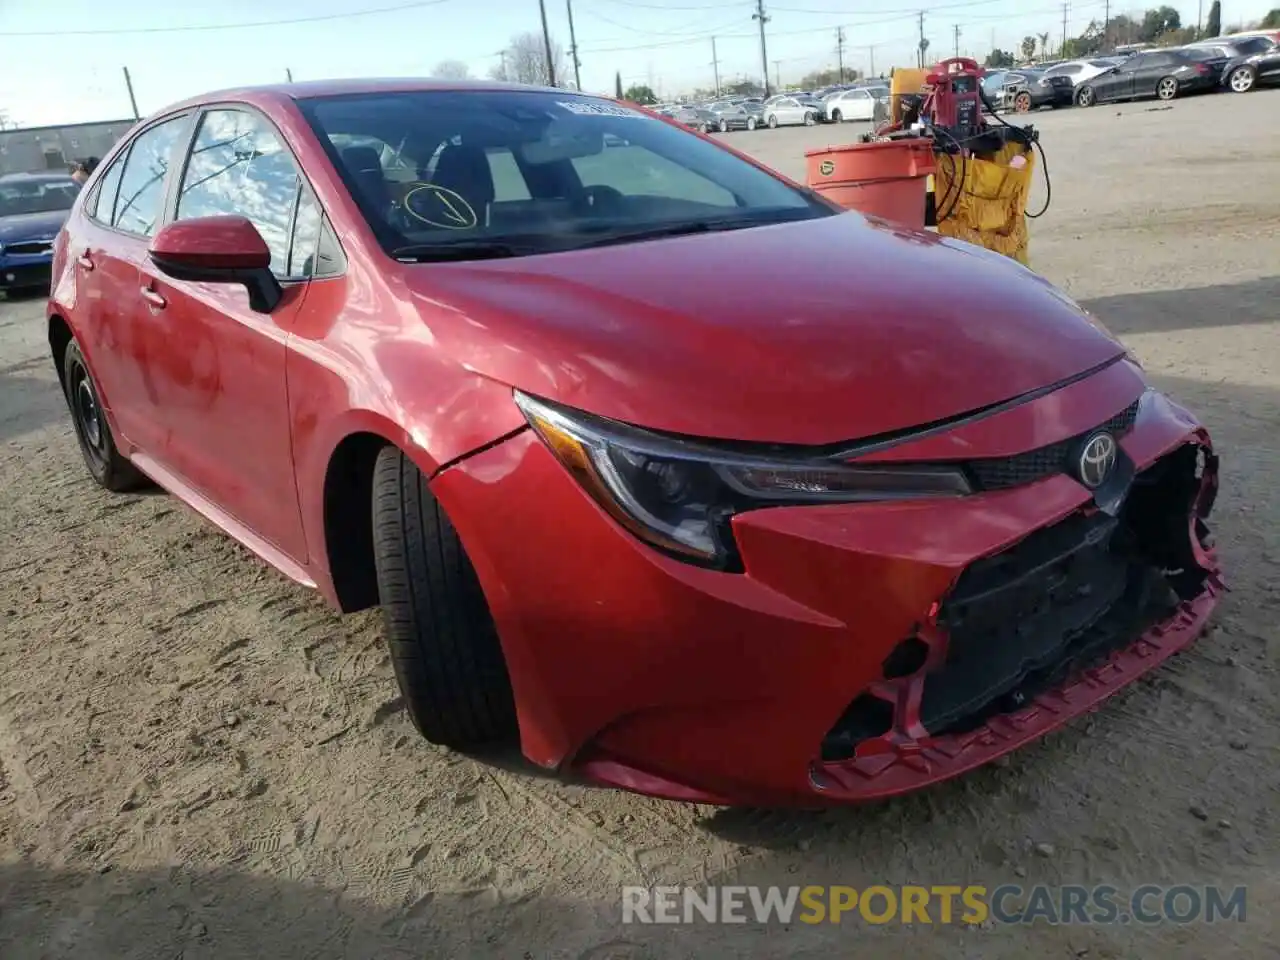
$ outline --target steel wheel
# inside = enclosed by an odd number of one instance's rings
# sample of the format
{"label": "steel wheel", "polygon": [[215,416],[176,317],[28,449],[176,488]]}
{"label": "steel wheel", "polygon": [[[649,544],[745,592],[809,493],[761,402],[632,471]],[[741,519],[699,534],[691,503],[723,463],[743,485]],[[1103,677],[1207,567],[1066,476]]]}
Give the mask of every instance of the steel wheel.
{"label": "steel wheel", "polygon": [[1027,92],[1022,92],[1017,95],[1014,102],[1015,111],[1019,113],[1025,113],[1030,112],[1032,105],[1032,100],[1031,95]]}
{"label": "steel wheel", "polygon": [[1076,96],[1076,102],[1081,107],[1091,107],[1095,102],[1095,94],[1091,87],[1086,86],[1080,89]]}
{"label": "steel wheel", "polygon": [[1165,77],[1159,83],[1157,89],[1157,95],[1160,100],[1168,101],[1173,99],[1177,96],[1178,90],[1178,83],[1176,79],[1172,77]]}
{"label": "steel wheel", "polygon": [[109,457],[102,414],[96,390],[85,366],[78,356],[69,363],[67,389],[74,425],[80,440],[83,452],[91,467],[104,470]]}
{"label": "steel wheel", "polygon": [[1229,79],[1229,86],[1232,91],[1238,93],[1244,93],[1249,92],[1253,88],[1255,81],[1255,75],[1253,70],[1248,67],[1241,67],[1233,71]]}

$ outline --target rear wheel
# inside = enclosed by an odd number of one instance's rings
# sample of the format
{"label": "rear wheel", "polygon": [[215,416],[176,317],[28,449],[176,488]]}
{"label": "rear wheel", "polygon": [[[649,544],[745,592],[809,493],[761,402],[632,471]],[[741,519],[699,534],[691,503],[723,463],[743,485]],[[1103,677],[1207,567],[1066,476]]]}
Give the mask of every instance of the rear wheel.
{"label": "rear wheel", "polygon": [[817,120],[816,115],[812,113],[806,113],[804,116],[804,124],[807,126],[811,126],[815,124]]}
{"label": "rear wheel", "polygon": [[1032,98],[1029,92],[1021,92],[1015,97],[1014,104],[1015,111],[1019,113],[1025,113],[1030,112],[1032,105]]}
{"label": "rear wheel", "polygon": [[726,133],[728,130],[727,120],[721,119],[718,125],[718,129],[720,133]]}
{"label": "rear wheel", "polygon": [[1256,81],[1256,72],[1252,67],[1242,66],[1232,71],[1228,79],[1228,83],[1231,90],[1236,93],[1248,93],[1254,88]]}
{"label": "rear wheel", "polygon": [[749,131],[754,131],[757,126],[757,122],[755,117],[749,117],[746,124],[746,129]]}
{"label": "rear wheel", "polygon": [[776,115],[770,115],[767,120],[768,126],[772,129],[776,129],[778,123]]}
{"label": "rear wheel", "polygon": [[119,453],[101,403],[99,394],[78,344],[73,339],[67,346],[63,360],[63,381],[67,400],[82,456],[93,479],[102,487],[113,492],[125,492],[149,485],[149,480]]}
{"label": "rear wheel", "polygon": [[1178,81],[1173,77],[1165,77],[1160,80],[1157,86],[1157,95],[1160,100],[1165,101],[1169,101],[1177,97],[1178,91]]}
{"label": "rear wheel", "polygon": [[841,123],[843,120],[842,112],[838,109],[837,109],[832,112],[831,118],[833,123]]}
{"label": "rear wheel", "polygon": [[1076,93],[1076,102],[1079,107],[1089,107],[1095,104],[1096,100],[1095,93],[1091,87],[1085,86]]}
{"label": "rear wheel", "polygon": [[427,740],[458,749],[512,740],[517,730],[513,695],[499,639],[476,573],[449,519],[430,492],[425,478],[400,450],[389,446],[377,456],[373,481],[373,518],[376,571],[384,617],[384,630],[396,676],[413,723]]}

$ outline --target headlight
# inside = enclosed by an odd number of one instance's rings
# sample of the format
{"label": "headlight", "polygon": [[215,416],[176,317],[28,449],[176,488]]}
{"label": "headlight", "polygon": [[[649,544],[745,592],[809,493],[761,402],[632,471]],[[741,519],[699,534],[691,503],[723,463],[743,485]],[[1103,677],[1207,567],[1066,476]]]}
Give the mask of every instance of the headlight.
{"label": "headlight", "polygon": [[658,434],[538,400],[516,391],[515,401],[548,448],[603,509],[639,539],[677,558],[719,569],[741,569],[728,522],[735,513],[768,506],[840,502],[855,502],[961,496],[972,490],[961,470],[927,466],[857,466],[815,456],[740,453],[725,447]]}

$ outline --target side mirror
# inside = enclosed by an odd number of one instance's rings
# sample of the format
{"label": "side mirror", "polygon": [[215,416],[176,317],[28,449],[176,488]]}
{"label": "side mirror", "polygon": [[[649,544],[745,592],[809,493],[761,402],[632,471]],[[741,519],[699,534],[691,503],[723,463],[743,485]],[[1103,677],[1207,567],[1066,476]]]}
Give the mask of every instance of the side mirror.
{"label": "side mirror", "polygon": [[260,233],[247,218],[240,216],[211,216],[173,222],[166,225],[156,234],[149,247],[149,256],[158,269],[170,278],[193,282],[231,283],[243,285],[248,293],[250,308],[259,313],[271,313],[278,305],[283,295],[282,288],[270,269],[271,253]]}

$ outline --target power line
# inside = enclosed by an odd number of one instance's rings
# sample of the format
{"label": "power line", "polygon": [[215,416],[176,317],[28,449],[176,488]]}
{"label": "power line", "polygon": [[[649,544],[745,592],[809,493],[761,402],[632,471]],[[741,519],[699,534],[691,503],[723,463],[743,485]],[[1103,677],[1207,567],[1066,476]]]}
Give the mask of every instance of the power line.
{"label": "power line", "polygon": [[451,0],[418,0],[418,2],[351,12],[308,16],[266,21],[259,21],[228,24],[209,24],[182,26],[123,28],[88,30],[62,29],[43,31],[1,32],[0,37],[88,36],[170,33],[246,29],[332,21],[398,12],[444,4]]}

